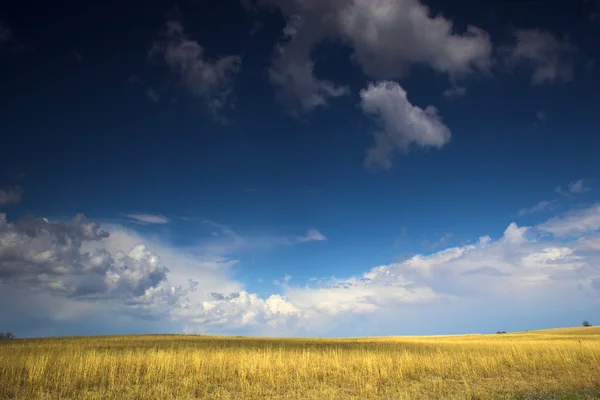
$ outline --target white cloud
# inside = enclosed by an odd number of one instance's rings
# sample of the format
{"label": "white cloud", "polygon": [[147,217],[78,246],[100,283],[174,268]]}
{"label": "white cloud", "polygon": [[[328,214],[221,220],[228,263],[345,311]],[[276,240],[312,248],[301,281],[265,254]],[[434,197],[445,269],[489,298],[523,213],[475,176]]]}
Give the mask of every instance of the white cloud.
{"label": "white cloud", "polygon": [[177,316],[188,321],[188,327],[196,325],[194,331],[210,329],[214,332],[229,331],[229,332],[241,330],[256,329],[284,332],[292,328],[296,328],[303,318],[301,311],[281,296],[276,294],[269,296],[266,300],[245,291],[241,291],[228,294],[212,293],[213,300],[205,301],[195,307],[177,311]]}
{"label": "white cloud", "polygon": [[[443,304],[448,304],[448,313],[454,307],[454,318],[470,302],[471,308],[477,304],[498,304],[513,302],[531,302],[539,306],[551,304],[554,299],[575,298],[580,302],[594,302],[589,296],[600,296],[600,290],[596,290],[595,283],[600,276],[600,269],[596,264],[600,257],[600,246],[592,247],[579,242],[563,243],[526,237],[530,227],[520,227],[512,222],[498,240],[485,236],[474,244],[450,248],[428,255],[417,255],[402,262],[376,267],[358,277],[319,279],[311,279],[310,284],[303,287],[285,286],[284,303],[290,310],[296,329],[301,326],[303,330],[298,332],[324,332],[330,326],[362,318],[374,318],[380,326],[391,315],[410,315],[414,320],[420,312],[431,318]],[[208,322],[220,331],[230,326],[240,329],[249,328],[259,330],[269,323],[284,325],[288,323],[279,316],[271,316],[265,309],[265,301],[255,295],[243,292],[232,295],[217,294],[215,301],[204,304],[201,310],[201,318],[194,322],[202,324]],[[499,309],[481,309],[482,315],[491,315]],[[583,252],[595,251],[592,256]],[[436,321],[443,316],[436,314]]]}
{"label": "white cloud", "polygon": [[429,8],[417,0],[385,0],[375,1],[353,0],[310,0],[306,1],[286,0],[267,0],[260,3],[279,7],[288,20],[282,43],[277,45],[270,71],[271,81],[286,98],[288,106],[293,107],[295,112],[305,112],[326,104],[329,98],[347,94],[347,88],[318,78],[314,75],[314,62],[311,58],[311,51],[325,40],[338,40],[354,49],[353,58],[367,75],[376,79],[394,79],[406,75],[412,65],[423,65],[447,74],[455,79],[470,73],[477,69],[485,70],[490,66],[491,44],[487,32],[470,25],[464,33],[456,33],[452,22],[441,16],[433,16]]}
{"label": "white cloud", "polygon": [[385,81],[374,84],[370,84],[367,88],[362,90],[360,94],[362,100],[361,104],[363,112],[375,120],[380,129],[374,133],[375,141],[374,146],[368,150],[366,162],[367,166],[372,168],[377,167],[390,168],[393,154],[396,150],[408,151],[410,146],[421,147],[430,147],[441,148],[450,141],[451,135],[450,129],[442,122],[435,107],[427,106],[424,110],[410,103],[403,88],[396,82]]}
{"label": "white cloud", "polygon": [[159,39],[153,45],[149,53],[149,58],[162,57],[175,75],[179,77],[181,85],[193,96],[202,99],[206,105],[213,113],[218,114],[229,102],[232,92],[232,76],[240,71],[241,58],[237,56],[226,56],[212,60],[207,58],[203,48],[199,43],[188,38],[180,22],[176,21],[168,21],[165,30],[161,32]]}
{"label": "white cloud", "polygon": [[553,206],[555,203],[555,201],[548,201],[544,200],[533,206],[529,208],[524,208],[519,210],[518,213],[519,216],[551,210]]}
{"label": "white cloud", "polygon": [[553,218],[537,226],[537,229],[544,232],[550,233],[558,237],[577,236],[600,230],[600,205],[594,205],[592,207],[571,211],[560,217]]}
{"label": "white cloud", "polygon": [[573,66],[577,52],[577,48],[566,38],[560,40],[548,32],[542,31],[538,29],[519,29],[514,32],[516,42],[514,46],[504,49],[504,54],[508,65],[515,67],[521,64],[526,64],[533,68],[532,83],[538,85],[545,83],[552,83],[560,80],[567,82],[573,80]]}
{"label": "white cloud", "polygon": [[23,195],[23,191],[21,187],[17,186],[15,187],[10,187],[6,189],[0,190],[0,206],[4,205],[15,204],[20,203]]}
{"label": "white cloud", "polygon": [[143,224],[166,224],[170,222],[170,219],[162,215],[149,214],[141,213],[135,213],[133,214],[128,214],[127,217],[135,222]]}

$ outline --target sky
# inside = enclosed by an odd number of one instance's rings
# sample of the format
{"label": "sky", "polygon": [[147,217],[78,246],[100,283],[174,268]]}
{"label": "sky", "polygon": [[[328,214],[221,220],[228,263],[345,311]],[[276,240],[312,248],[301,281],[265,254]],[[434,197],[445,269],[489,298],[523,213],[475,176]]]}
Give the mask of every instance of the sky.
{"label": "sky", "polygon": [[264,0],[108,2],[3,2],[0,8],[0,255],[0,331],[10,330],[19,337],[140,333],[170,333],[302,337],[336,337],[488,333],[580,325],[583,320],[600,325],[600,141],[598,116],[600,1],[566,1]]}

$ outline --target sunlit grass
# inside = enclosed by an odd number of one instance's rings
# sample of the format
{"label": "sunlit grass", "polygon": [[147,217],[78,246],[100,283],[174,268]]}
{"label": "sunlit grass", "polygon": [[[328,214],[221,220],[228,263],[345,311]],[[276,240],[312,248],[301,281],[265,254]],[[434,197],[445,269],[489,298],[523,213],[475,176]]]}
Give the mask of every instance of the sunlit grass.
{"label": "sunlit grass", "polygon": [[600,398],[600,328],[589,328],[527,332],[518,334],[344,339],[268,339],[170,335],[82,337],[0,341],[0,398],[6,399],[350,399],[455,399]]}

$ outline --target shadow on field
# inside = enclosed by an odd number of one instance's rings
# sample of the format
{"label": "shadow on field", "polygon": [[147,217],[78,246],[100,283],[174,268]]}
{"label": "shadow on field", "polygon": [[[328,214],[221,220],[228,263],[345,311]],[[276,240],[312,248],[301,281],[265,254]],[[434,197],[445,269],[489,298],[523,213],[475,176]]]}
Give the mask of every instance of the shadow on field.
{"label": "shadow on field", "polygon": [[504,399],[507,400],[595,400],[600,399],[600,389],[592,389],[588,390],[573,392],[556,392],[536,393],[518,394],[509,396]]}

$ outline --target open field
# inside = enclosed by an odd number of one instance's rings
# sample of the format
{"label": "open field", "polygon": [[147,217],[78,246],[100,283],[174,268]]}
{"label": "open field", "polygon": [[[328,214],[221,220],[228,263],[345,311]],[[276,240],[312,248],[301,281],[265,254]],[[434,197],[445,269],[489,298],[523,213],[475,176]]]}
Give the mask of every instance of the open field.
{"label": "open field", "polygon": [[346,339],[271,339],[169,335],[52,338],[46,339],[20,339],[0,342],[0,398],[5,399],[341,399],[600,399],[600,328],[590,327],[495,335],[476,335],[436,337],[401,337]]}

